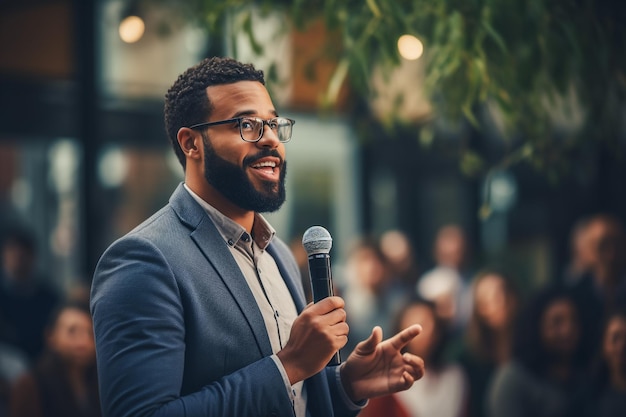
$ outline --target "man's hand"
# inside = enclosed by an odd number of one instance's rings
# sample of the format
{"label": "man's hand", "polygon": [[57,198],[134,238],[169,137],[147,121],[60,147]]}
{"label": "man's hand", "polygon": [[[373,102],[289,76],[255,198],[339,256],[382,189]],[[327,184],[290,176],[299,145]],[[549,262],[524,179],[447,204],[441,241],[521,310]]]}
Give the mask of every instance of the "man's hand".
{"label": "man's hand", "polygon": [[378,326],[373,329],[372,333],[368,339],[359,343],[343,365],[340,372],[342,383],[349,397],[355,402],[374,397],[408,389],[413,383],[424,375],[424,362],[420,357],[407,353],[402,354],[401,350],[411,340],[421,332],[421,326],[416,324],[409,327],[389,339],[382,342],[382,329]]}
{"label": "man's hand", "polygon": [[324,299],[314,304],[309,304],[296,319],[293,324],[288,342],[277,355],[281,361],[289,378],[291,384],[301,381],[321,371],[328,363],[334,354],[347,343],[347,338],[349,330],[346,320],[346,313],[344,309],[344,302],[342,298],[334,296]]}

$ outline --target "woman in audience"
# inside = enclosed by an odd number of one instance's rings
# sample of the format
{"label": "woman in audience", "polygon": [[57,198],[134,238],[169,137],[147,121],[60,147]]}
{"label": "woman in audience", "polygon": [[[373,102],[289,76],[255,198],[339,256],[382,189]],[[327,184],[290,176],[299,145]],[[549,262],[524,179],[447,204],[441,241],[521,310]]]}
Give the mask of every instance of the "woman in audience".
{"label": "woman in audience", "polygon": [[467,379],[461,366],[453,362],[447,361],[444,354],[448,333],[443,321],[436,313],[436,307],[433,302],[419,299],[410,302],[402,309],[396,322],[396,328],[403,328],[415,323],[421,324],[423,329],[422,333],[407,345],[407,351],[422,357],[427,365],[427,371],[420,381],[412,386],[409,390],[385,397],[373,398],[359,416],[364,417],[427,417],[431,416],[442,417],[460,417],[466,415],[467,394],[468,390]]}
{"label": "woman in audience", "polygon": [[569,417],[579,415],[580,409],[581,390],[587,361],[582,354],[582,337],[579,309],[570,293],[558,288],[547,288],[540,291],[531,301],[526,311],[520,317],[520,326],[515,336],[512,360],[497,370],[491,385],[489,396],[489,416],[494,417]]}
{"label": "woman in audience", "polygon": [[62,306],[53,312],[46,328],[45,341],[45,350],[32,370],[19,379],[12,391],[10,409],[10,417],[100,417],[100,409],[95,361],[95,348],[91,318],[88,308],[83,303],[73,302]]}
{"label": "woman in audience", "polygon": [[608,317],[603,328],[602,346],[590,380],[590,388],[585,391],[590,393],[585,415],[587,417],[621,417],[626,416],[626,305],[613,311]]}
{"label": "woman in audience", "polygon": [[468,376],[470,390],[468,410],[468,417],[486,417],[486,393],[489,382],[497,368],[507,362],[511,358],[513,334],[513,327],[521,302],[519,292],[511,279],[505,274],[494,269],[488,269],[478,273],[473,280],[472,289],[472,313],[462,345],[459,356],[459,360]]}

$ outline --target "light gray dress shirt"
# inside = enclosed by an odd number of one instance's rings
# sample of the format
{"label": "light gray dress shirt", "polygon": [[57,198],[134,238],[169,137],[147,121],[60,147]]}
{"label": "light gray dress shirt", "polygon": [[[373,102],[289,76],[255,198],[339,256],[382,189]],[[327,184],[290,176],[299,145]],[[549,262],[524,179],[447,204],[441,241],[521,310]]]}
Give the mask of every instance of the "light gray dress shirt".
{"label": "light gray dress shirt", "polygon": [[256,214],[251,235],[240,225],[224,215],[203,200],[185,185],[188,192],[205,210],[228,246],[254,296],[263,317],[272,348],[273,353],[272,357],[283,377],[288,392],[292,400],[296,417],[306,417],[306,389],[303,381],[291,385],[281,361],[276,355],[285,345],[290,335],[291,326],[298,314],[289,290],[272,256],[265,250],[275,235],[275,231],[271,226],[260,214]]}

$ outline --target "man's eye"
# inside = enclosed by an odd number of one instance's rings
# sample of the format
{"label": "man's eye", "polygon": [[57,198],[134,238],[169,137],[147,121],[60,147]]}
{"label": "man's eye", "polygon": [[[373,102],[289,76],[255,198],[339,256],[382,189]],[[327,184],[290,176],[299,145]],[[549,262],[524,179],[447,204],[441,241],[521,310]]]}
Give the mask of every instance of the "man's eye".
{"label": "man's eye", "polygon": [[248,120],[243,120],[242,119],[241,124],[242,129],[248,130],[252,130],[254,126],[254,124],[252,121]]}

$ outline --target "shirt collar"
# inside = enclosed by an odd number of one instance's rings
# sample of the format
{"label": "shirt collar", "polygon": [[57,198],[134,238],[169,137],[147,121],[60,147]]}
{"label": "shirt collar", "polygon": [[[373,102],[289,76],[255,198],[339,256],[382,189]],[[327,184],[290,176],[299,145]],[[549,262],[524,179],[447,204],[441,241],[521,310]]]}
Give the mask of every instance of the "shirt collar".
{"label": "shirt collar", "polygon": [[[219,233],[229,246],[235,246],[242,239],[245,243],[249,242],[250,236],[242,226],[223,214],[204,200],[190,189],[185,183],[184,187],[192,197],[206,212],[215,225]],[[259,248],[265,250],[272,240],[276,233],[273,228],[261,214],[255,212],[252,230],[252,237]]]}

